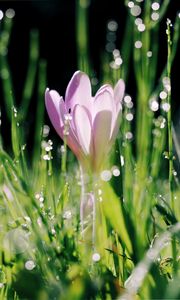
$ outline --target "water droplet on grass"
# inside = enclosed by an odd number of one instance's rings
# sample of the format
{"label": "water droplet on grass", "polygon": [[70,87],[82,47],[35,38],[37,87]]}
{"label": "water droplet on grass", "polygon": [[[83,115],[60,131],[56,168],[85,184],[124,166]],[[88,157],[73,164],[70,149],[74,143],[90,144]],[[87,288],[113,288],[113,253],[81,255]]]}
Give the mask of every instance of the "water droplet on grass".
{"label": "water droplet on grass", "polygon": [[108,181],[112,178],[112,174],[110,170],[106,170],[102,171],[100,175],[101,179],[102,180],[107,182]]}
{"label": "water droplet on grass", "polygon": [[34,262],[35,261],[29,260],[27,262],[26,260],[25,267],[26,269],[30,271],[34,269],[36,266]]}
{"label": "water droplet on grass", "polygon": [[92,255],[92,259],[95,263],[96,262],[100,261],[101,257],[99,253],[95,253]]}
{"label": "water droplet on grass", "polygon": [[149,58],[152,57],[152,51],[148,51],[147,54],[148,59]]}
{"label": "water droplet on grass", "polygon": [[153,2],[151,6],[154,11],[155,11],[159,10],[160,6],[161,5],[157,2]]}
{"label": "water droplet on grass", "polygon": [[128,140],[132,140],[133,136],[132,132],[128,132],[125,134],[125,138]]}
{"label": "water droplet on grass", "polygon": [[63,217],[64,219],[68,219],[68,220],[72,218],[72,212],[69,210],[68,210],[64,212]]}
{"label": "water droplet on grass", "polygon": [[149,102],[150,108],[151,110],[155,112],[158,111],[159,107],[159,104],[156,99],[152,98],[152,100],[151,98]]}
{"label": "water droplet on grass", "polygon": [[159,95],[159,97],[163,100],[167,98],[167,93],[165,91],[161,91]]}
{"label": "water droplet on grass", "polygon": [[126,120],[129,121],[129,122],[133,120],[133,114],[132,113],[128,113],[126,116]]}
{"label": "water droplet on grass", "polygon": [[4,14],[2,10],[0,10],[0,20],[2,20],[4,16]]}
{"label": "water droplet on grass", "polygon": [[108,30],[113,31],[117,31],[118,27],[118,23],[114,20],[112,20],[108,22],[107,26]]}
{"label": "water droplet on grass", "polygon": [[126,104],[131,102],[132,100],[131,96],[127,95],[124,97],[124,101]]}
{"label": "water droplet on grass", "polygon": [[142,48],[142,42],[138,40],[139,41],[136,41],[134,45],[136,46],[134,47],[138,49]]}
{"label": "water droplet on grass", "polygon": [[161,106],[164,111],[167,112],[170,110],[170,104],[166,102],[164,104],[163,102]]}
{"label": "water droplet on grass", "polygon": [[159,18],[159,13],[155,12],[154,11],[151,15],[151,19],[154,21],[157,21]]}
{"label": "water droplet on grass", "polygon": [[144,24],[139,24],[138,27],[138,31],[143,32],[145,31],[146,27]]}
{"label": "water droplet on grass", "polygon": [[141,13],[141,7],[138,5],[134,5],[130,10],[131,14],[134,16],[139,16]]}
{"label": "water droplet on grass", "polygon": [[50,131],[50,127],[48,125],[44,125],[43,127],[42,134],[44,138],[48,136]]}
{"label": "water droplet on grass", "polygon": [[113,52],[114,49],[116,48],[115,43],[109,42],[108,44],[107,42],[105,49],[106,47],[106,51],[110,53]]}
{"label": "water droplet on grass", "polygon": [[141,18],[137,18],[135,19],[135,23],[138,27],[138,25],[142,24],[142,19]]}
{"label": "water droplet on grass", "polygon": [[129,9],[130,8],[134,7],[134,2],[133,1],[129,1],[128,4]]}
{"label": "water droplet on grass", "polygon": [[5,14],[7,18],[11,19],[15,16],[15,12],[14,9],[10,8],[6,10]]}
{"label": "water droplet on grass", "polygon": [[121,166],[124,166],[124,157],[122,155],[120,156]]}
{"label": "water droplet on grass", "polygon": [[113,176],[117,177],[120,176],[120,169],[119,171],[118,167],[114,166],[112,169],[112,172]]}
{"label": "water droplet on grass", "polygon": [[115,58],[120,56],[120,51],[118,49],[114,49],[113,51],[113,55]]}

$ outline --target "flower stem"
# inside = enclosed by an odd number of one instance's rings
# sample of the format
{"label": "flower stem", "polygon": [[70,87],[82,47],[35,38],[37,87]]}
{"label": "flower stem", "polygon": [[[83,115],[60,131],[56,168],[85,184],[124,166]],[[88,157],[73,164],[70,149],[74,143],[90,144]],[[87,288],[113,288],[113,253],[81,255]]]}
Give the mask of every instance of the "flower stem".
{"label": "flower stem", "polygon": [[97,206],[96,199],[96,180],[93,174],[87,174],[84,170],[82,166],[80,166],[81,178],[81,197],[80,212],[81,234],[82,238],[84,242],[92,244],[92,251],[95,251],[96,247],[96,229],[97,231],[96,220],[97,211],[96,204]]}
{"label": "flower stem", "polygon": [[81,196],[80,211],[80,216],[81,228],[81,232],[83,240],[84,240],[84,212],[85,196],[85,189],[84,174],[82,166],[80,166],[81,180]]}
{"label": "flower stem", "polygon": [[92,232],[92,248],[94,252],[96,248],[96,199],[94,196],[93,207],[93,217]]}

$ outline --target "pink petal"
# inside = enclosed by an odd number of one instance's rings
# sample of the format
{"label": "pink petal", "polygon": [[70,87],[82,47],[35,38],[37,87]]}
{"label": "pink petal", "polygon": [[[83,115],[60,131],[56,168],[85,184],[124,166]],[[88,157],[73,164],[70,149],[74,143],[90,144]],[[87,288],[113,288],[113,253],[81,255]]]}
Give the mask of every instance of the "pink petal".
{"label": "pink petal", "polygon": [[47,111],[50,119],[55,129],[59,135],[63,138],[63,120],[61,119],[59,107],[61,107],[62,111],[64,108],[64,102],[62,97],[54,90],[52,90],[46,89],[45,94],[45,102]]}
{"label": "pink petal", "polygon": [[110,84],[106,84],[102,86],[101,86],[97,92],[95,96],[96,97],[99,95],[97,94],[104,92],[105,90],[109,92],[112,96],[113,98],[114,96],[114,91],[111,85]]}
{"label": "pink petal", "polygon": [[82,105],[86,107],[90,112],[91,110],[92,105],[91,90],[91,86],[89,78],[86,74],[80,71],[76,71],[71,79],[66,90],[65,101],[65,103],[67,111],[71,110],[71,112],[72,112],[76,104]]}
{"label": "pink petal", "polygon": [[103,110],[105,111],[102,111],[98,112],[95,118],[93,126],[93,138],[94,150],[93,161],[94,167],[97,171],[101,167],[101,163],[102,164],[109,147],[108,147],[111,131],[112,112]]}
{"label": "pink petal", "polygon": [[90,120],[86,108],[77,104],[74,109],[73,113],[73,117],[76,134],[77,137],[80,145],[85,155],[89,155],[91,150],[91,135],[92,129]]}
{"label": "pink petal", "polygon": [[125,84],[123,79],[120,79],[117,83],[114,88],[114,95],[115,101],[117,106],[119,106],[118,104],[122,102],[124,96],[125,88]]}
{"label": "pink petal", "polygon": [[102,92],[99,92],[95,97],[93,105],[93,118],[94,120],[96,116],[99,112],[104,111],[108,111],[114,114],[115,110],[115,105],[114,100],[111,94],[108,90],[104,89],[106,90],[102,90]]}
{"label": "pink petal", "polygon": [[111,133],[111,136],[109,144],[109,147],[110,149],[115,140],[118,134],[119,129],[120,125],[120,121],[121,109],[117,115],[116,120],[114,121]]}

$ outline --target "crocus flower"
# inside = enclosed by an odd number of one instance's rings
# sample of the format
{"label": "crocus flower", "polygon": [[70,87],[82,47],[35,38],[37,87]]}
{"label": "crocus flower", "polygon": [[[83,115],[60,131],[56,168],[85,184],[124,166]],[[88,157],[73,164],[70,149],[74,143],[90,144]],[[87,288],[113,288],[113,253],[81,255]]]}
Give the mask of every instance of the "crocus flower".
{"label": "crocus flower", "polygon": [[63,99],[55,90],[46,89],[45,98],[46,108],[50,119],[55,129],[61,138],[66,140],[67,144],[74,153],[84,168],[89,168],[94,172],[99,172],[103,164],[104,159],[109,151],[117,135],[119,128],[119,118],[122,107],[121,103],[124,95],[125,85],[122,79],[119,80],[113,89],[111,85],[107,84],[103,85],[97,92],[94,98],[91,93],[91,84],[88,76],[84,73],[80,71],[76,71],[74,74],[68,85],[65,95],[65,102]]}

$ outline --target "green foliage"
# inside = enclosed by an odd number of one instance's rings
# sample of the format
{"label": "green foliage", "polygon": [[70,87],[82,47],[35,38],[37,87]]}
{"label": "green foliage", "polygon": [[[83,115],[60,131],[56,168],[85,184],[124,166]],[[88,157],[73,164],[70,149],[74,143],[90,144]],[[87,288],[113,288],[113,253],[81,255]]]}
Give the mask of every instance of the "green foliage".
{"label": "green foliage", "polygon": [[[172,34],[170,24],[168,30],[168,53],[167,63],[158,81],[157,78],[157,64],[159,53],[158,45],[160,21],[165,22],[163,18],[168,6],[169,1],[164,0],[159,11],[159,20],[155,21],[151,19],[151,1],[147,1],[143,8],[142,15],[146,30],[140,33],[134,23],[135,18],[128,12],[121,52],[123,63],[119,68],[111,69],[112,53],[102,53],[101,82],[107,81],[114,83],[121,75],[127,83],[129,79],[129,65],[133,61],[136,90],[136,102],[135,121],[131,122],[127,115],[133,116],[133,102],[129,96],[124,102],[119,135],[113,153],[109,161],[110,169],[114,164],[120,171],[120,176],[113,177],[110,182],[104,182],[100,178],[92,183],[97,195],[96,245],[92,245],[92,240],[82,238],[79,210],[81,197],[79,182],[81,178],[74,158],[65,145],[61,152],[49,138],[44,126],[44,93],[46,86],[46,62],[39,57],[39,39],[37,31],[32,31],[30,35],[29,62],[20,104],[19,108],[15,100],[12,76],[7,53],[14,20],[4,17],[2,30],[0,36],[0,70],[3,93],[3,104],[6,109],[6,117],[11,121],[11,145],[6,153],[2,136],[0,132],[0,300],[11,299],[15,300],[26,299],[40,300],[53,299],[83,300],[88,299],[179,299],[180,293],[179,282],[180,278],[179,267],[179,239],[180,206],[178,202],[180,195],[179,181],[175,173],[174,154],[174,144],[178,156],[180,151],[176,134],[172,126],[171,107],[169,111],[163,110],[163,105],[167,99],[159,99],[159,93],[163,90],[167,91],[169,105],[171,105],[171,96],[169,86],[171,68],[176,52],[179,36],[179,17],[176,18]],[[78,0],[77,5],[77,39],[78,67],[93,76],[93,68],[90,62],[88,50],[88,0]],[[37,103],[34,122],[35,126],[31,156],[29,153],[24,121],[28,121],[28,109],[34,92],[35,82],[37,82]],[[92,255],[97,252],[101,255],[97,263],[92,260]],[[136,48],[133,44],[138,40],[142,41],[142,47]],[[152,106],[160,104],[158,114]],[[87,226],[86,237],[91,228]],[[151,48],[152,57],[147,56]]]}

